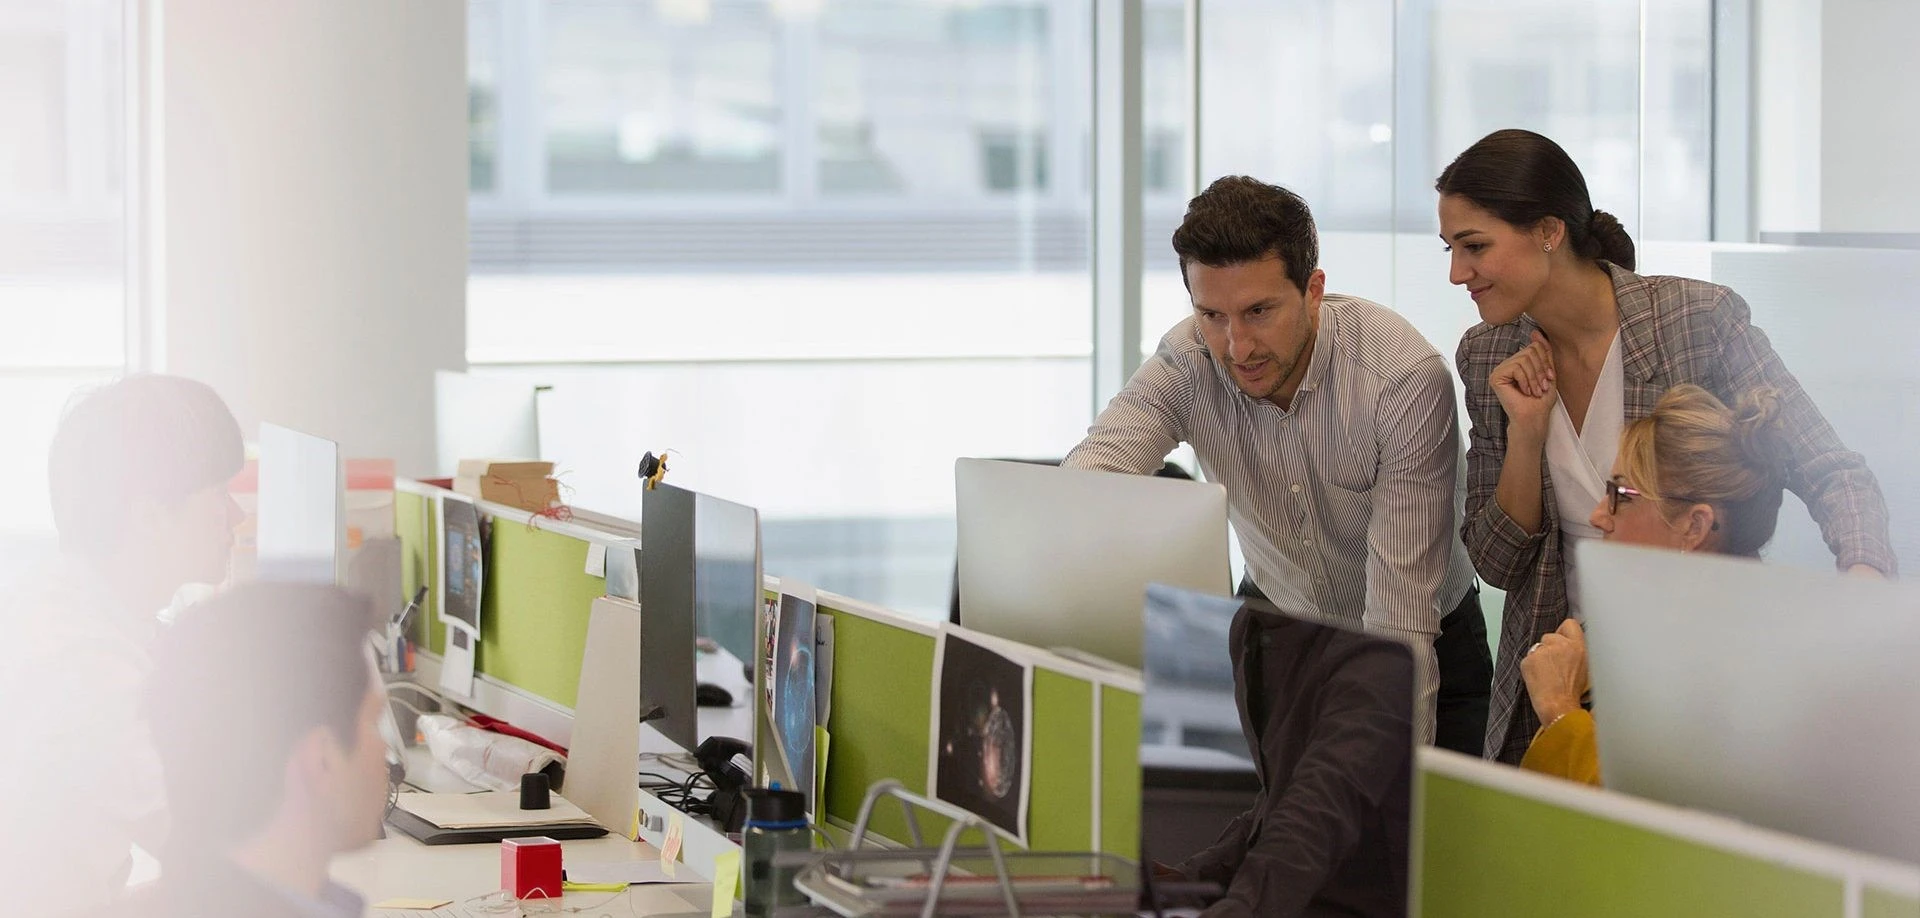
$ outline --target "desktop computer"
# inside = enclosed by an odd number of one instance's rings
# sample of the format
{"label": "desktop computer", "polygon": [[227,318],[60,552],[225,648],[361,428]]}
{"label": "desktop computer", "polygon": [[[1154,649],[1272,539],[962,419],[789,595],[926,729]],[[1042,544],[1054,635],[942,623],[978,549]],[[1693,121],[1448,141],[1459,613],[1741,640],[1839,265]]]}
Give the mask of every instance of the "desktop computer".
{"label": "desktop computer", "polygon": [[641,685],[643,717],[650,713],[656,730],[690,753],[698,747],[697,707],[703,695],[711,702],[718,699],[710,687],[703,694],[696,671],[698,638],[707,638],[745,664],[755,659],[754,634],[761,604],[762,584],[758,513],[752,508],[660,482],[643,493],[639,573],[642,614]]}
{"label": "desktop computer", "polygon": [[1750,823],[1909,863],[1920,863],[1920,715],[1920,615],[1920,591],[1910,586],[1780,564],[1609,544],[1594,540],[1577,546],[1601,771],[1608,788],[1676,805],[1721,813]]}
{"label": "desktop computer", "polygon": [[1069,469],[1028,463],[964,458],[956,462],[959,623],[969,628],[1044,648],[1064,648],[1137,669],[1142,664],[1142,611],[1149,582],[1220,595],[1231,594],[1226,492],[1220,484]]}

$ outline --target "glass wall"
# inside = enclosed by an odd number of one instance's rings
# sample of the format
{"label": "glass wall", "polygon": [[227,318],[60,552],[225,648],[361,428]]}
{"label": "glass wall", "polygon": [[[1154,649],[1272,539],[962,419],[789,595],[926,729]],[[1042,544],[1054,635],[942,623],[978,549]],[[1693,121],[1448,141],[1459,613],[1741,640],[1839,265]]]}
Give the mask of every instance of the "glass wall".
{"label": "glass wall", "polygon": [[0,321],[10,331],[0,337],[0,430],[8,431],[7,448],[0,452],[0,478],[14,484],[0,517],[0,581],[51,547],[51,517],[45,490],[47,450],[56,422],[74,389],[117,375],[125,360],[125,228],[122,214],[125,167],[122,5],[114,0],[52,0],[48,2],[0,4],[0,178]]}
{"label": "glass wall", "polygon": [[[640,453],[671,449],[671,481],[758,507],[764,515],[767,571],[921,614],[945,615],[953,570],[952,461],[959,456],[1060,457],[1090,421],[1091,284],[1088,257],[1092,5],[1085,0],[985,2],[611,2],[479,3],[474,6],[473,107],[475,168],[468,340],[474,370],[552,385],[542,403],[542,441],[577,504],[623,515],[638,514]],[[1180,135],[1162,141],[1162,181],[1177,183]],[[1178,93],[1163,97],[1160,108],[1178,112]]]}
{"label": "glass wall", "polygon": [[[561,0],[545,3],[472,0],[473,209],[468,345],[476,371],[547,383],[542,434],[578,504],[617,513],[638,512],[634,464],[642,451],[675,450],[673,479],[764,510],[768,570],[930,616],[945,611],[952,567],[952,460],[960,455],[1058,458],[1090,421],[1090,0]],[[1298,189],[1317,213],[1330,287],[1397,308],[1448,357],[1477,314],[1447,279],[1431,182],[1454,155],[1491,130],[1518,125],[1555,137],[1584,169],[1597,206],[1617,214],[1639,243],[1642,271],[1706,277],[1737,243],[1713,242],[1715,156],[1738,158],[1747,135],[1715,136],[1715,12],[1711,0],[1207,0],[1199,15],[1199,170],[1187,163],[1192,102],[1183,1],[1148,0],[1143,55],[1143,350],[1189,312],[1168,242],[1194,177],[1246,173]]]}

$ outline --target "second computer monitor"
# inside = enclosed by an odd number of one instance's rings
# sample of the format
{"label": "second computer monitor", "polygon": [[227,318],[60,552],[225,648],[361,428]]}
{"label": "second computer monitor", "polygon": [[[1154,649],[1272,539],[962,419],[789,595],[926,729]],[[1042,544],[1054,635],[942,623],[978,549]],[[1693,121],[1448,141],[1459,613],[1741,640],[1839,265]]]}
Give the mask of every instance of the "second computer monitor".
{"label": "second computer monitor", "polygon": [[752,645],[762,591],[758,514],[751,508],[661,483],[644,492],[639,567],[642,615],[641,688],[643,713],[658,705],[654,727],[670,740],[691,752],[698,744],[697,707],[696,638],[708,637],[744,662],[756,659]]}
{"label": "second computer monitor", "polygon": [[1147,584],[1157,582],[1213,594],[1230,594],[1226,493],[1220,484],[1059,468],[1038,464],[962,458],[956,462],[959,621],[967,627],[1044,648],[1066,647],[1137,669],[1142,661],[1142,611]]}

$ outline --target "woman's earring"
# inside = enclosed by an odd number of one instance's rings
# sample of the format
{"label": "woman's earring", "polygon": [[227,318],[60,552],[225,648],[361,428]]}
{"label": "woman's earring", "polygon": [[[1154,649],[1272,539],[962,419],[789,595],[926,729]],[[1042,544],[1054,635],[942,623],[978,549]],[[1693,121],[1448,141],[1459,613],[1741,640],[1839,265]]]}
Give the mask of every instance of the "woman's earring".
{"label": "woman's earring", "polygon": [[1543,245],[1543,251],[1549,253],[1552,251],[1552,243],[1548,243]]}

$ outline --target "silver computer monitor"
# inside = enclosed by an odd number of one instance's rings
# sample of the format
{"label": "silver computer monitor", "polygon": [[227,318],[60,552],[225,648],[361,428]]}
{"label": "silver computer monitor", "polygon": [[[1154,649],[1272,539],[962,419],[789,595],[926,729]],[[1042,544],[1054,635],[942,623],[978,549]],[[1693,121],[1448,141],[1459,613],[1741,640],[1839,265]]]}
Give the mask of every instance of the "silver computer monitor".
{"label": "silver computer monitor", "polygon": [[696,639],[707,637],[744,662],[759,658],[752,644],[763,598],[758,514],[755,509],[664,483],[644,491],[638,568],[642,612],[641,673],[642,710],[652,714],[655,729],[690,752],[698,745]]}
{"label": "silver computer monitor", "polygon": [[1220,484],[1059,468],[1040,464],[962,458],[956,462],[958,597],[960,621],[966,627],[1044,648],[1069,648],[1137,669],[1142,662],[1142,613],[1147,584],[1156,582],[1214,594],[1230,594],[1226,493]]}
{"label": "silver computer monitor", "polygon": [[269,423],[260,424],[258,445],[259,481],[256,527],[256,574],[260,579],[334,584],[340,582],[345,540],[344,511],[344,468],[336,442]]}
{"label": "silver computer monitor", "polygon": [[1812,569],[1595,542],[1577,547],[1603,781],[1612,789],[1677,805],[1718,812],[1750,823],[1906,862],[1920,862],[1920,663],[1920,588]]}

